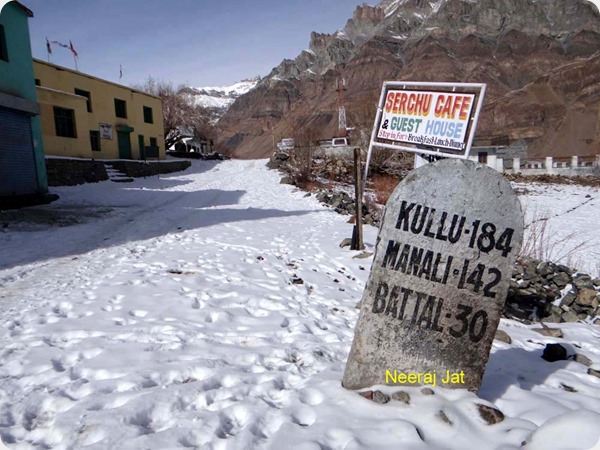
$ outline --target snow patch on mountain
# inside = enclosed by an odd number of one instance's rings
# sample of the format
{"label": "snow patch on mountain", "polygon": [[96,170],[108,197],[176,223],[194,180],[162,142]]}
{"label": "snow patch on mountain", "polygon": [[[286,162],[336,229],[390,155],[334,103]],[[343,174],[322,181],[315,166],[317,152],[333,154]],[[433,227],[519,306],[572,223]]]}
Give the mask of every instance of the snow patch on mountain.
{"label": "snow patch on mountain", "polygon": [[193,94],[196,104],[209,108],[228,108],[239,96],[248,92],[256,86],[260,80],[260,76],[243,80],[228,86],[194,87],[191,88],[194,93]]}

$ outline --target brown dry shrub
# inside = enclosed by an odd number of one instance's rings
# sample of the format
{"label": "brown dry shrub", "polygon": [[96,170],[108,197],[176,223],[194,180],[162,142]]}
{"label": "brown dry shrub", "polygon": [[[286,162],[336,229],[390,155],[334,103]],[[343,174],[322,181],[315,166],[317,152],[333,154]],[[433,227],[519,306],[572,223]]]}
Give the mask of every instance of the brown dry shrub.
{"label": "brown dry shrub", "polygon": [[536,212],[529,223],[525,224],[522,246],[516,260],[522,261],[529,258],[545,261],[561,262],[571,267],[577,266],[578,262],[575,258],[580,250],[586,245],[586,242],[577,242],[577,237],[576,233],[570,233],[562,237],[548,227],[548,218]]}
{"label": "brown dry shrub", "polygon": [[299,183],[299,187],[304,190],[308,192],[314,192],[319,191],[325,187],[325,185],[320,182],[316,180],[308,180],[301,183]]}
{"label": "brown dry shrub", "polygon": [[395,177],[388,175],[374,175],[371,180],[371,186],[376,198],[377,202],[382,205],[385,205],[394,190],[400,181],[397,177]]}
{"label": "brown dry shrub", "polygon": [[579,185],[583,186],[598,187],[600,186],[600,175],[588,176],[578,176],[568,177],[560,175],[552,175],[548,174],[536,175],[510,174],[503,175],[510,181],[522,183],[535,183],[558,184]]}

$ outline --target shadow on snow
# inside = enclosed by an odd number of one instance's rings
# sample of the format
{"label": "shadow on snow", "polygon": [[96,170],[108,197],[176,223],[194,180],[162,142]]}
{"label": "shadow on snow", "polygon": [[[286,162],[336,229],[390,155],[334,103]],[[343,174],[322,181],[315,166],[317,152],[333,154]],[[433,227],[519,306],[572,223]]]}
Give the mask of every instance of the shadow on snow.
{"label": "shadow on snow", "polygon": [[220,208],[224,206],[239,204],[246,191],[238,190],[203,189],[199,187],[195,190],[166,190],[180,188],[184,189],[196,181],[188,175],[213,169],[217,163],[212,161],[192,165],[191,169],[173,174],[137,180],[133,183],[119,184],[108,181],[101,183],[54,189],[61,195],[61,199],[53,204],[0,212],[0,270],[22,265],[61,257],[85,254],[90,251],[187,231],[227,223],[259,220],[304,215],[313,211],[285,211],[276,209],[246,208]]}

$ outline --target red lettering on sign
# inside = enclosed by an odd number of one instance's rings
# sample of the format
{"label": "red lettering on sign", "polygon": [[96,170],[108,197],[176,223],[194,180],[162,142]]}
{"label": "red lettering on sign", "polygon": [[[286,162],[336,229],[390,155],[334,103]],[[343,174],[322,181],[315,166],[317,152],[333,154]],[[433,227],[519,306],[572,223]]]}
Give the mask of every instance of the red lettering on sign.
{"label": "red lettering on sign", "polygon": [[461,108],[460,107],[459,119],[462,120],[466,120],[468,116],[467,117],[467,112],[471,105],[472,98],[470,97],[464,97]]}
{"label": "red lettering on sign", "polygon": [[389,92],[386,99],[386,104],[385,109],[387,113],[390,113],[392,110],[395,96],[394,92]]}

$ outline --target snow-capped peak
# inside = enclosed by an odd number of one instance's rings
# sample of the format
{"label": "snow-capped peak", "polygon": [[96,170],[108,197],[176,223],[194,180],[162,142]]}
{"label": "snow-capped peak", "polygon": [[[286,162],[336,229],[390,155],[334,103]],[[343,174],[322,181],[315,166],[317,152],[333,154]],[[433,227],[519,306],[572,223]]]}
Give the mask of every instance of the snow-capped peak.
{"label": "snow-capped peak", "polygon": [[205,93],[216,96],[225,96],[236,97],[242,95],[246,93],[256,86],[260,79],[260,75],[255,77],[243,80],[228,86],[196,87],[192,88],[200,93]]}
{"label": "snow-capped peak", "polygon": [[208,109],[213,110],[213,120],[216,121],[222,116],[238,97],[252,90],[258,83],[261,79],[260,75],[255,77],[243,80],[228,86],[190,87],[190,93],[196,105],[199,105]]}

